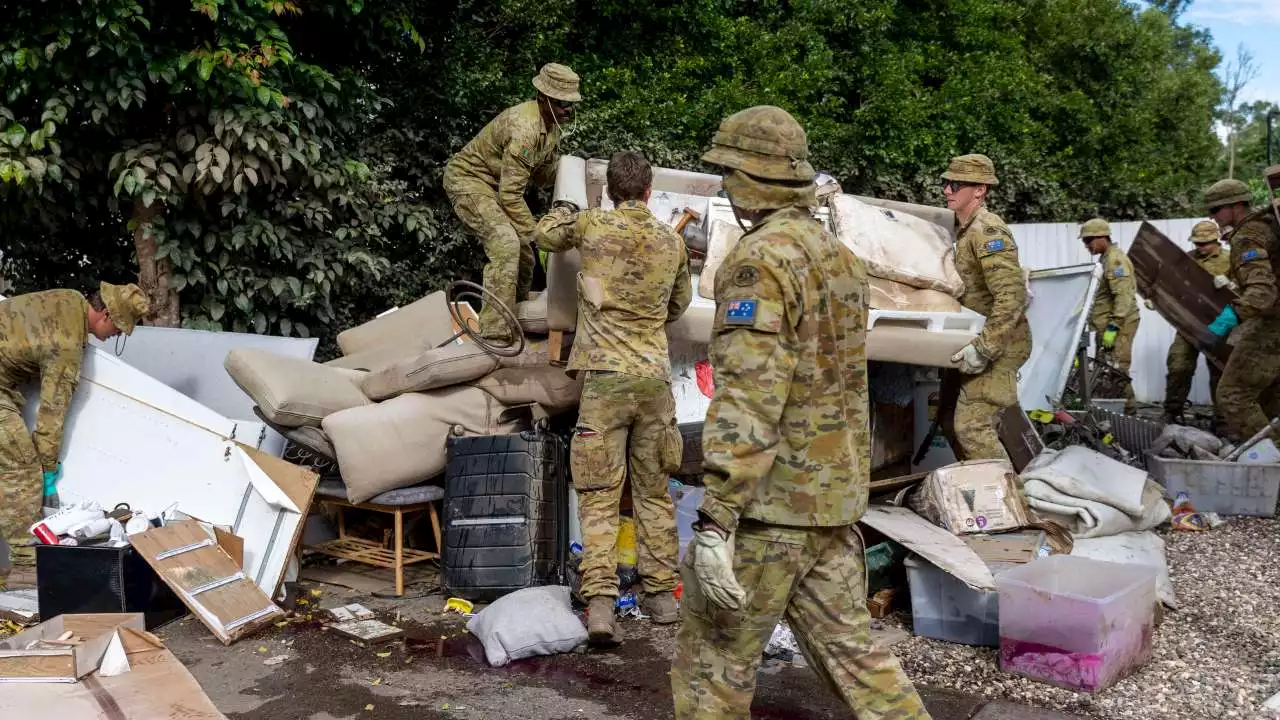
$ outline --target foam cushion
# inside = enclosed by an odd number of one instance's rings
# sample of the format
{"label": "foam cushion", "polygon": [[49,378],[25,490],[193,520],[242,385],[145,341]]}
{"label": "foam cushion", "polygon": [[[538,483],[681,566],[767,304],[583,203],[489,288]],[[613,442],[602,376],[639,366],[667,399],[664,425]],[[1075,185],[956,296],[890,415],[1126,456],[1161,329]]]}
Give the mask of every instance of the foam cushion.
{"label": "foam cushion", "polygon": [[457,384],[480,378],[498,367],[498,358],[489,354],[477,344],[469,342],[458,344],[451,344],[437,349],[429,350],[411,359],[399,362],[366,376],[361,386],[365,394],[373,400],[382,400],[395,397],[407,392],[420,392]]}
{"label": "foam cushion", "polygon": [[324,418],[339,411],[371,403],[358,386],[365,374],[361,372],[325,366],[308,360],[286,357],[255,349],[238,348],[229,352],[224,362],[224,367],[235,383],[253,399],[264,416],[272,423],[286,427],[319,426]]}
{"label": "foam cushion", "polygon": [[444,291],[436,291],[410,304],[338,334],[337,342],[345,355],[353,355],[388,345],[417,349],[439,345],[454,334],[453,323],[447,307],[446,298]]}
{"label": "foam cushion", "polygon": [[500,368],[469,384],[485,391],[500,402],[508,406],[529,403],[536,403],[548,410],[568,409],[577,405],[583,388],[583,379],[581,373],[577,379],[569,376],[564,369],[549,365],[519,368]]}

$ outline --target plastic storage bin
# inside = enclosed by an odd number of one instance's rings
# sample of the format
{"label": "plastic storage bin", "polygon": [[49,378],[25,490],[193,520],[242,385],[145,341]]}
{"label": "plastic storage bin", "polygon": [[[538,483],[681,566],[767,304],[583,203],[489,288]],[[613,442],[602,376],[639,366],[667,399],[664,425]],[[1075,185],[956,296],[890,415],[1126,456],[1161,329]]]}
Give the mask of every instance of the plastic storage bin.
{"label": "plastic storage bin", "polygon": [[1151,658],[1156,597],[1156,569],[1146,566],[1105,562],[1079,557],[1056,555],[1004,572],[996,578],[999,597],[1000,661],[1003,670],[1074,690],[1093,692],[1107,687],[1145,664]]}
{"label": "plastic storage bin", "polygon": [[1167,497],[1174,499],[1178,492],[1186,492],[1195,508],[1201,512],[1214,512],[1225,515],[1275,516],[1280,495],[1280,464],[1250,464],[1221,461],[1206,461],[1164,458],[1148,453],[1147,466],[1153,478],[1165,488]]}
{"label": "plastic storage bin", "polygon": [[[905,561],[911,600],[913,629],[916,634],[926,637],[961,644],[996,647],[1000,640],[997,592],[976,590],[925,560],[910,555]],[[1014,563],[987,563],[994,575],[1019,566]]]}

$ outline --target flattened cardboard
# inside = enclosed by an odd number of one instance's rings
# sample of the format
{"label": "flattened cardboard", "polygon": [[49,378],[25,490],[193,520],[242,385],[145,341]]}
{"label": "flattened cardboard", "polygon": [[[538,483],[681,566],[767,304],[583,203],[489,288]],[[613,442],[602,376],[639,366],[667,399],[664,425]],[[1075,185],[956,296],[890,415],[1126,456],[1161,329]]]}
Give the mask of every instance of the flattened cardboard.
{"label": "flattened cardboard", "polygon": [[185,520],[167,526],[131,536],[133,546],[180,598],[223,643],[227,645],[282,618],[284,614],[240,568],[226,551],[214,543],[195,520]]}
{"label": "flattened cardboard", "polygon": [[901,544],[973,588],[980,590],[995,590],[995,582],[991,571],[978,555],[958,537],[923,518],[906,508],[886,506],[870,506],[860,521]]}
{"label": "flattened cardboard", "polygon": [[[96,669],[120,627],[129,627],[141,630],[144,626],[144,616],[139,613],[60,615],[0,642],[0,683],[73,683]],[[26,649],[34,641],[54,641],[68,632],[84,642],[74,645]]]}
{"label": "flattened cardboard", "polygon": [[968,535],[962,539],[985,562],[1015,563],[1024,564],[1036,559],[1040,548],[1046,542],[1044,530],[1035,529],[1018,532],[1003,533],[996,535]]}

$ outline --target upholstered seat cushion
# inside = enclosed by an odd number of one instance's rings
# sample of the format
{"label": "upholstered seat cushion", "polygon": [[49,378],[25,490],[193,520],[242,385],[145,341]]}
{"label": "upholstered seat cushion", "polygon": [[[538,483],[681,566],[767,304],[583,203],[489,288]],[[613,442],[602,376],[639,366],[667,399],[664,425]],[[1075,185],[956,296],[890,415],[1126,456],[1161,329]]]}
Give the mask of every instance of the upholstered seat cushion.
{"label": "upholstered seat cushion", "polygon": [[[442,500],[445,491],[440,486],[425,484],[421,484],[408,487],[395,489],[377,495],[365,501],[369,504],[388,505],[409,505]],[[320,480],[316,490],[316,495],[321,496],[348,500],[347,488],[344,482],[336,479]]]}
{"label": "upholstered seat cushion", "polygon": [[319,426],[324,418],[335,412],[371,403],[358,386],[365,374],[361,372],[329,367],[307,360],[282,356],[256,349],[238,348],[229,352],[224,362],[224,367],[235,383],[251,397],[266,418],[273,423],[284,427]]}

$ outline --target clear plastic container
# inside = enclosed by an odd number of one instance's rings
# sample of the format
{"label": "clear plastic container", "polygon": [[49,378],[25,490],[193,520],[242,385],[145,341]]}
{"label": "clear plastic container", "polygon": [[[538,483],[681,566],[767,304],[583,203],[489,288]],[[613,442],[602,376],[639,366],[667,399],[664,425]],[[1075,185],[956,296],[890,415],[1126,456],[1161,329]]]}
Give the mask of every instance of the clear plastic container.
{"label": "clear plastic container", "polygon": [[1056,554],[1000,574],[996,579],[999,597],[1000,662],[1003,670],[1074,690],[1093,692],[1107,687],[1144,665],[1152,655],[1157,570],[1147,566],[1113,563]]}
{"label": "clear plastic container", "polygon": [[[954,576],[915,556],[909,556],[905,561],[911,598],[913,631],[920,636],[961,644],[993,647],[999,645],[998,595],[996,591],[985,591],[973,589]],[[994,575],[1019,566],[1014,563],[987,563]]]}

